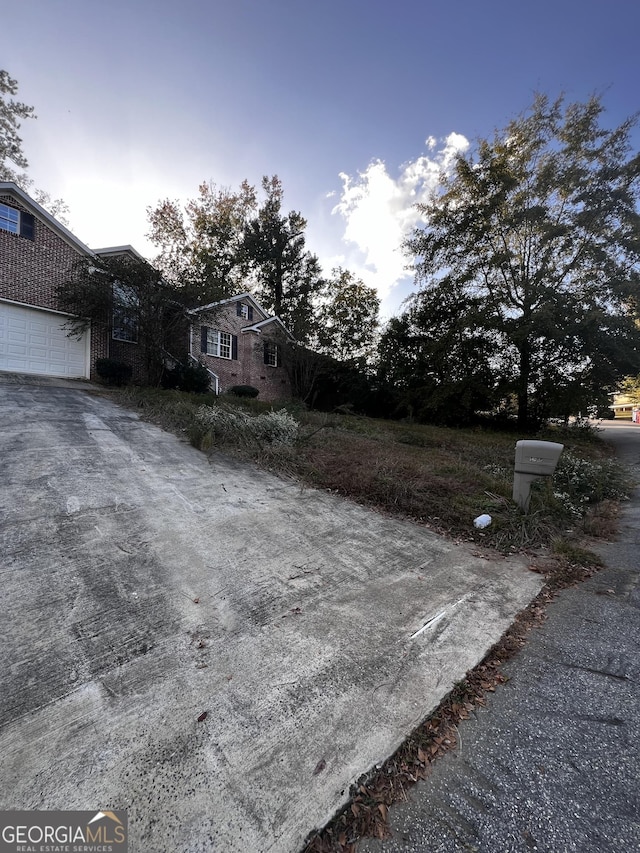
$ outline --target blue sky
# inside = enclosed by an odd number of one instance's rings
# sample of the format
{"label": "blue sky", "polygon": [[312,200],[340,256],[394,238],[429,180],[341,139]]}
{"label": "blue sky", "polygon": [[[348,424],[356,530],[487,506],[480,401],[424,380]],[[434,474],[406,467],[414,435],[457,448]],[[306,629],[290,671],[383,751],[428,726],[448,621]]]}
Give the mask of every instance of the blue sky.
{"label": "blue sky", "polygon": [[154,251],[145,239],[147,207],[166,197],[184,201],[196,195],[199,182],[210,179],[222,186],[237,187],[244,178],[257,185],[264,174],[278,174],[284,182],[286,208],[299,210],[308,220],[307,247],[319,255],[326,271],[338,263],[353,270],[382,294],[384,314],[394,313],[413,287],[397,245],[416,221],[413,205],[430,186],[436,171],[453,152],[500,127],[530,104],[536,91],[582,101],[595,91],[603,96],[606,124],[612,127],[640,109],[638,34],[640,30],[640,4],[633,0],[538,0],[534,3],[500,0],[441,2],[406,0],[225,0],[32,0],[4,5],[0,65],[20,82],[19,99],[35,106],[39,119],[22,124],[24,146],[36,184],[68,202],[70,228],[92,248],[130,243],[149,257]]}

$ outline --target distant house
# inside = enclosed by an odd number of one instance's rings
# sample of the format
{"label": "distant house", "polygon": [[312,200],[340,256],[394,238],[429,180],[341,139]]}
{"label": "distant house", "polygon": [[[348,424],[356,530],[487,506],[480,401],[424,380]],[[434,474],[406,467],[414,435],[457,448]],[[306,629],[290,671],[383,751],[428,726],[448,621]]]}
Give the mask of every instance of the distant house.
{"label": "distant house", "polygon": [[[93,325],[79,338],[69,335],[65,325],[69,319],[56,302],[56,287],[70,280],[76,261],[84,257],[128,256],[143,260],[131,245],[91,250],[14,183],[0,182],[0,371],[70,378],[96,378],[96,359],[107,357],[128,363],[134,368],[134,378],[144,379],[144,359],[138,343],[136,322],[127,307],[126,292],[115,296],[111,329]],[[279,318],[269,315],[248,292],[237,296],[189,311],[190,322],[176,346],[180,352],[166,354],[175,358],[188,352],[191,359],[207,366],[213,388],[220,394],[235,385],[252,385],[259,390],[261,399],[270,400],[291,396],[288,376],[283,363],[284,346],[291,336]]]}
{"label": "distant house", "polygon": [[636,396],[631,396],[627,394],[617,393],[613,395],[611,409],[613,410],[615,419],[624,420],[629,420],[638,421],[637,413],[640,411],[640,397]]}
{"label": "distant house", "polygon": [[223,393],[235,385],[248,385],[258,388],[260,399],[272,400],[291,396],[291,388],[283,357],[285,344],[293,338],[279,318],[268,314],[249,292],[189,311],[191,317],[189,351],[192,358],[206,366],[214,378],[218,393]]}

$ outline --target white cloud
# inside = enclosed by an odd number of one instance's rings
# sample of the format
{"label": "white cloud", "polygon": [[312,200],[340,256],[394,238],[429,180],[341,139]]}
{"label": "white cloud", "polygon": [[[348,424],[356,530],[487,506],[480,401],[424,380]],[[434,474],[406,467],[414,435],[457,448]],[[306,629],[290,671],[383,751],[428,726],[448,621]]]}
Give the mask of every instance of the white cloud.
{"label": "white cloud", "polygon": [[402,165],[397,176],[393,177],[382,160],[375,160],[354,177],[343,173],[339,174],[343,184],[340,200],[331,211],[344,219],[343,240],[356,246],[362,255],[366,283],[376,287],[383,300],[397,284],[408,275],[406,268],[407,260],[401,250],[402,243],[419,220],[420,216],[414,205],[425,200],[436,185],[441,172],[450,170],[457,153],[465,151],[469,146],[468,140],[460,134],[451,133],[443,140],[440,148],[436,150],[437,141],[432,137],[428,137],[425,144],[430,152]]}

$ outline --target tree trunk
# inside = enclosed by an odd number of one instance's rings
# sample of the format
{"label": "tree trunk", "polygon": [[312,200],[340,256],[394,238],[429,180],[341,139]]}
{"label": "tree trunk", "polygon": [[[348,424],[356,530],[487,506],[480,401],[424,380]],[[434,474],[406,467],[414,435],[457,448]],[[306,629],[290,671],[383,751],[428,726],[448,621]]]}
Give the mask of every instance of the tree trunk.
{"label": "tree trunk", "polygon": [[518,381],[517,392],[518,411],[517,418],[518,429],[527,430],[530,425],[528,390],[531,368],[531,350],[529,341],[526,338],[519,347],[519,363],[520,373]]}

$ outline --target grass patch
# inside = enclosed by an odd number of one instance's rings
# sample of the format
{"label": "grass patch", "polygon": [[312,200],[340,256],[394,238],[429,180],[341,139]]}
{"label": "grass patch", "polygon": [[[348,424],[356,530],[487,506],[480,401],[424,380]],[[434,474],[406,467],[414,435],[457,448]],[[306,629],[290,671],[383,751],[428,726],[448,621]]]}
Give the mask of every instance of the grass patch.
{"label": "grass patch", "polygon": [[[515,440],[535,436],[496,432],[479,428],[456,429],[308,411],[297,400],[271,404],[252,399],[130,387],[103,392],[163,428],[174,432],[208,454],[223,451],[252,461],[280,475],[294,477],[311,486],[337,493],[394,515],[410,518],[458,540],[472,541],[505,553],[548,546],[576,530],[592,536],[609,533],[615,521],[611,509],[628,488],[624,473],[593,428],[552,428],[535,437],[561,442],[566,445],[555,477],[534,483],[529,514],[523,515],[511,499]],[[272,417],[273,412],[285,411],[297,423],[296,439],[290,443],[276,440],[260,426]],[[473,519],[484,512],[492,516],[492,524],[481,531],[473,527]],[[227,411],[229,422],[243,424],[243,429],[224,429],[218,412]],[[216,410],[208,425],[198,413],[203,406]]]}

